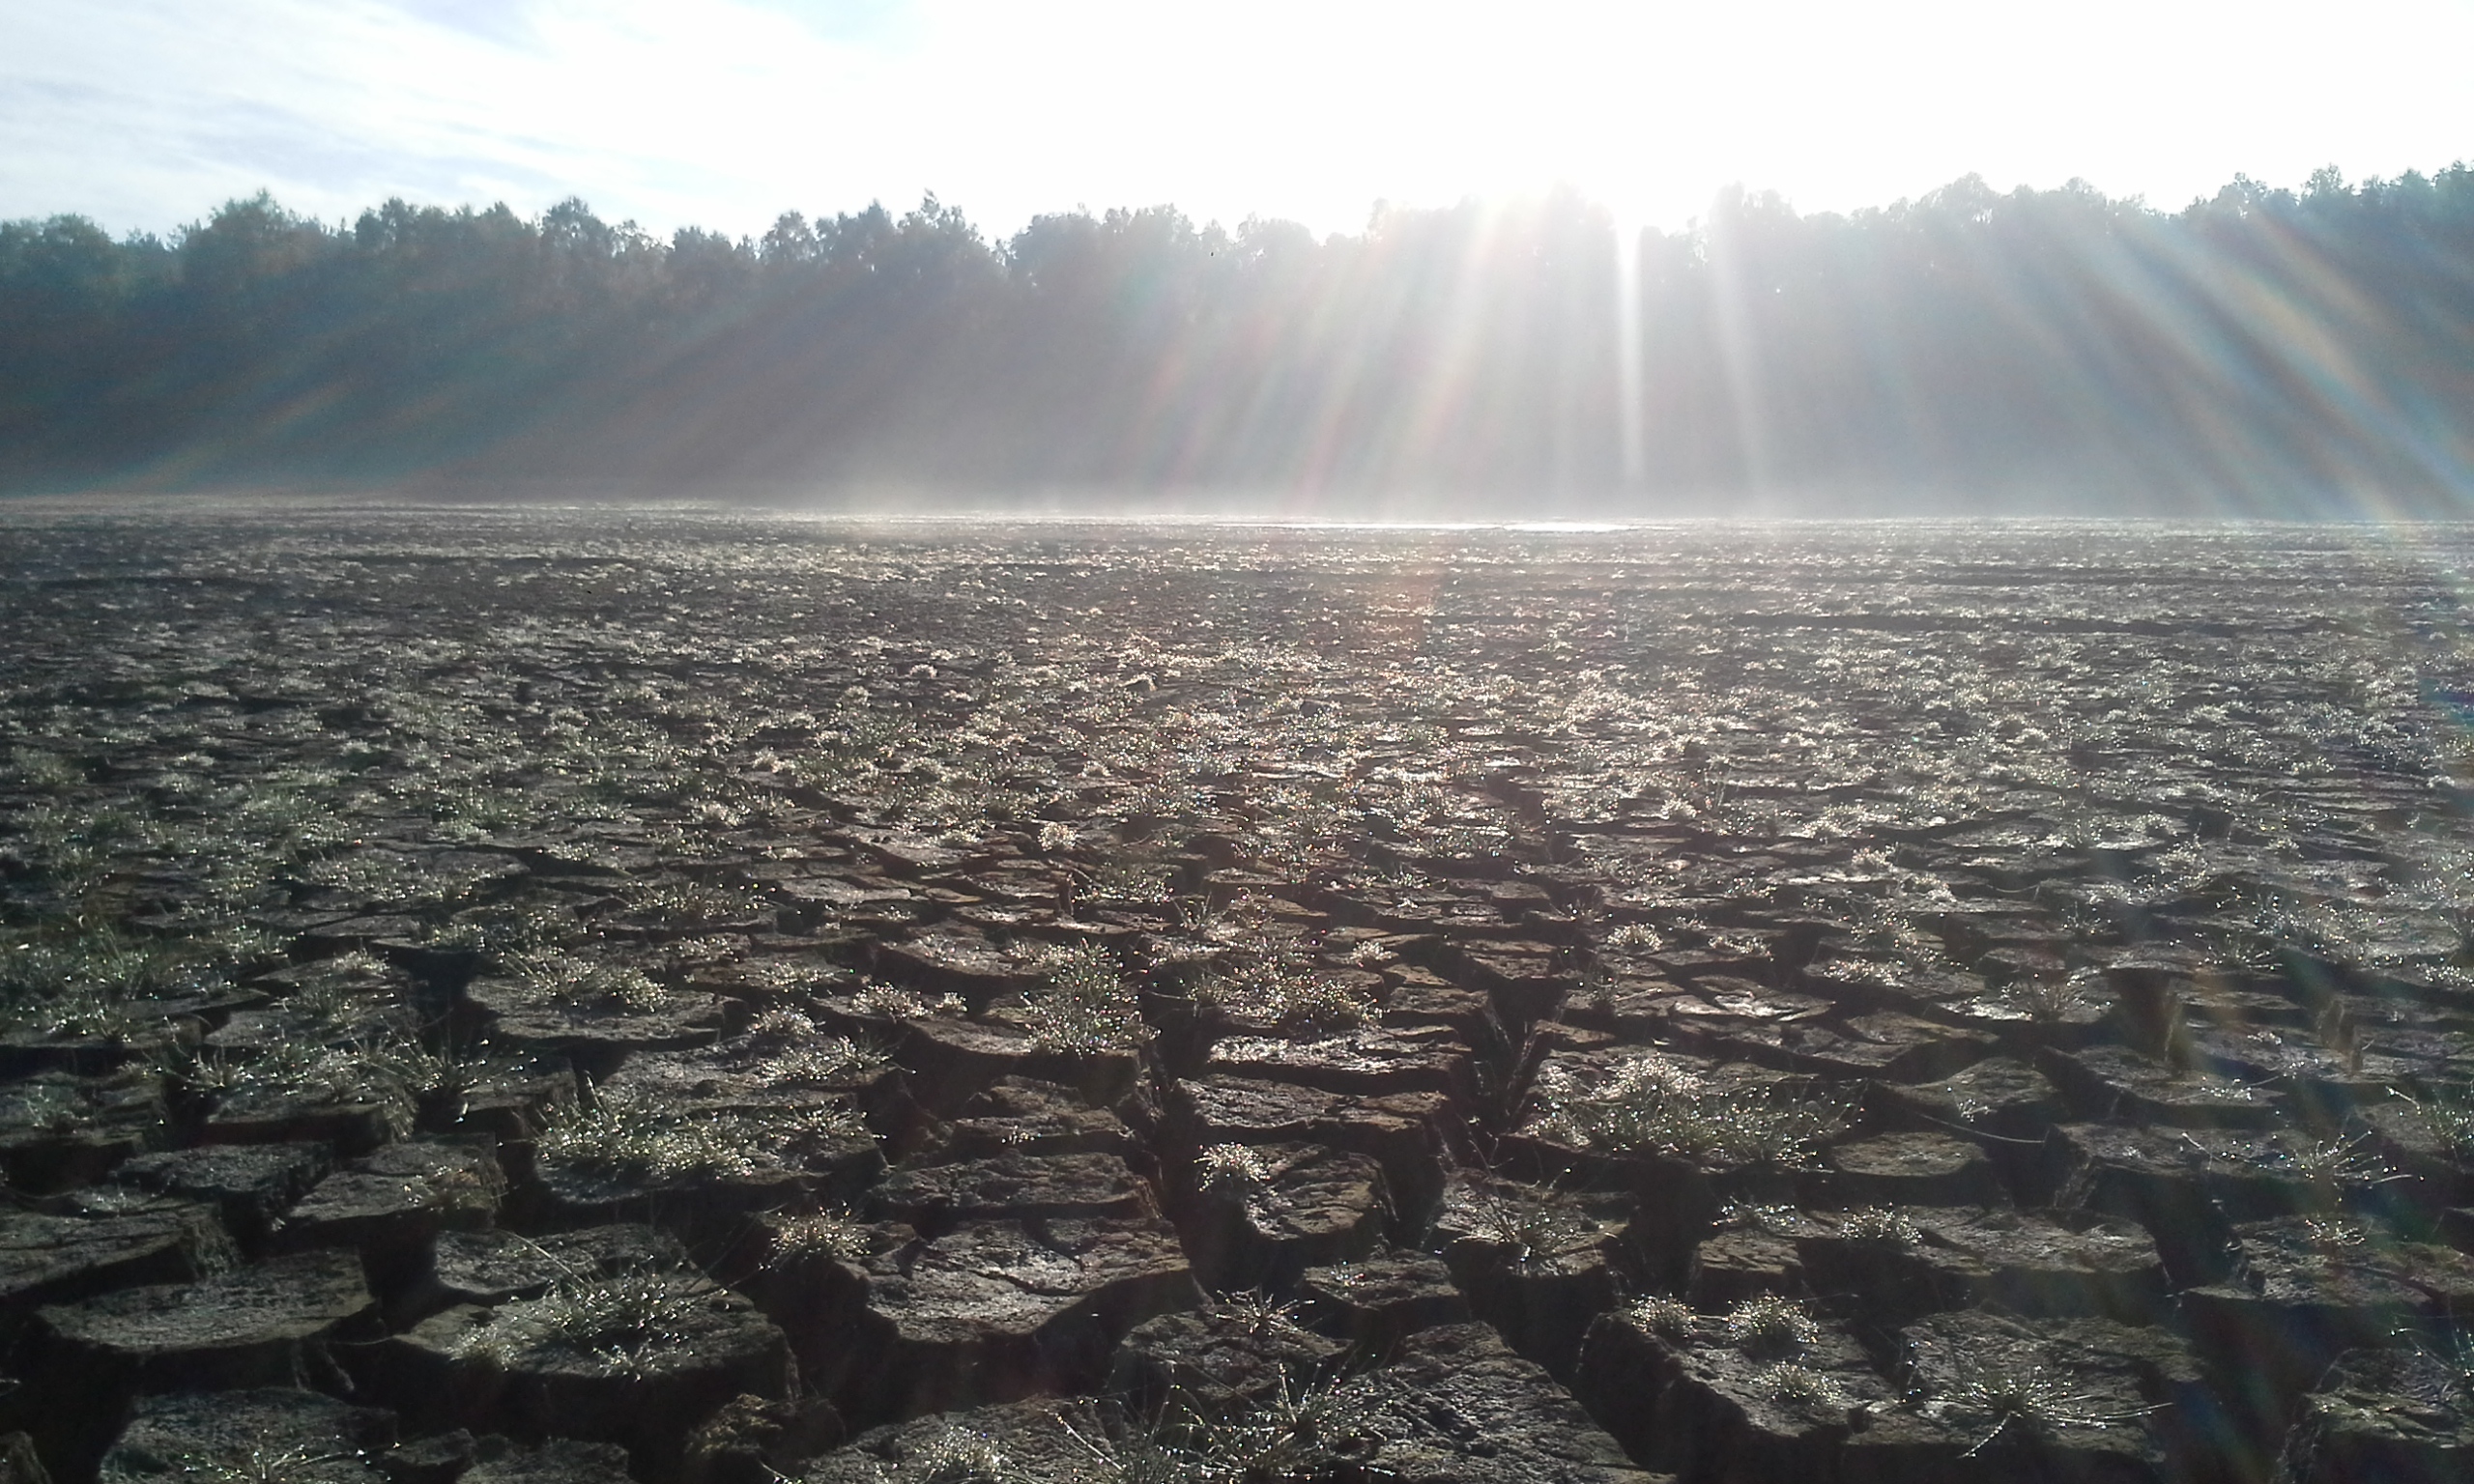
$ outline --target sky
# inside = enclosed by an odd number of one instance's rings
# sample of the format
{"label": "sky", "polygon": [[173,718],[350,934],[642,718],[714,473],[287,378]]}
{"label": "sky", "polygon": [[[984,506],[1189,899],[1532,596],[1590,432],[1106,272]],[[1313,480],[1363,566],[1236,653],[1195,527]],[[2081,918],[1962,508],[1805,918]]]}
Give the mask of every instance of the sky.
{"label": "sky", "polygon": [[171,231],[261,187],[296,210],[336,221],[390,197],[448,206],[504,201],[528,215],[568,195],[663,235],[681,225],[757,235],[786,209],[826,214],[935,194],[1000,238],[1039,213],[1173,203],[1198,221],[1288,216],[1324,233],[1360,229],[1377,202],[1423,206],[1575,186],[1637,224],[1683,227],[1730,183],[1777,191],[1806,213],[1885,204],[1975,172],[2002,189],[2085,179],[2109,193],[2175,208],[2239,175],[2287,186],[2330,163],[2354,180],[2474,159],[2474,0],[1742,0],[1739,3],[1454,3],[1445,0],[0,0],[0,219],[79,213],[114,231]]}

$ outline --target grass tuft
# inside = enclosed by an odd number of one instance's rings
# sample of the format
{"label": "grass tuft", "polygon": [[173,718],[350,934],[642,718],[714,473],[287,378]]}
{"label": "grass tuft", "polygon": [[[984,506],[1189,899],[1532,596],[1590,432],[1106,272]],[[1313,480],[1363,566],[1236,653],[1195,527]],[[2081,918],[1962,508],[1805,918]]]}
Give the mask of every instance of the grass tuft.
{"label": "grass tuft", "polygon": [[949,1422],[932,1433],[901,1459],[890,1476],[901,1484],[1010,1484],[1009,1460],[994,1440],[984,1434]]}
{"label": "grass tuft", "polygon": [[2417,1099],[2392,1089],[2392,1095],[2411,1110],[2413,1122],[2459,1161],[2474,1162],[2474,1090],[2464,1089],[2435,1088]]}
{"label": "grass tuft", "polygon": [[669,990],[639,969],[553,951],[538,950],[508,955],[506,965],[522,982],[548,994],[555,1002],[579,1009],[615,1010],[629,1013],[647,1013],[660,1010],[671,998]]}
{"label": "grass tuft", "polygon": [[1852,1095],[1763,1085],[1725,1088],[1709,1086],[1693,1070],[1654,1054],[1625,1061],[1602,1080],[1590,1084],[1554,1064],[1542,1070],[1533,1098],[1541,1112],[1537,1127],[1546,1135],[1590,1150],[1617,1154],[1651,1152],[1712,1161],[1795,1163],[1809,1157],[1845,1127],[1855,1105]]}
{"label": "grass tuft", "polygon": [[652,1098],[621,1088],[599,1090],[590,1107],[553,1109],[535,1147],[544,1163],[594,1173],[661,1182],[691,1177],[734,1177],[791,1165],[803,1147],[836,1143],[867,1135],[857,1115],[844,1108],[786,1110],[777,1115],[707,1111],[682,1112]]}
{"label": "grass tuft", "polygon": [[1373,1464],[1384,1445],[1376,1414],[1378,1395],[1373,1387],[1338,1377],[1300,1382],[1282,1371],[1272,1395],[1224,1414],[1206,1414],[1175,1396],[1160,1413],[1138,1419],[1108,1412],[1106,1424],[1084,1431],[1060,1413],[1056,1423],[1082,1451],[1081,1467],[1074,1476],[1090,1484],[1260,1484],[1392,1477]]}
{"label": "grass tuft", "polygon": [[867,1256],[873,1246],[870,1229],[845,1212],[823,1211],[773,1216],[765,1224],[768,1248],[764,1267],[774,1270],[817,1257],[854,1262]]}
{"label": "grass tuft", "polygon": [[2064,1428],[2104,1429],[2143,1418],[2158,1409],[2143,1408],[2121,1412],[2089,1411],[2090,1398],[2073,1391],[2065,1380],[2040,1366],[1990,1365],[1971,1365],[1965,1378],[1940,1394],[1927,1408],[1928,1413],[1970,1429],[1984,1427],[1984,1435],[1963,1456],[1973,1457],[2007,1436],[2026,1441],[2046,1441]]}
{"label": "grass tuft", "polygon": [[1849,1399],[1836,1382],[1826,1373],[1793,1362],[1779,1362],[1764,1368],[1754,1380],[1774,1400],[1808,1411],[1827,1412],[1845,1409]]}
{"label": "grass tuft", "polygon": [[207,934],[191,939],[143,940],[80,923],[0,931],[0,1028],[43,1036],[128,1038],[161,1025],[160,1001],[202,993],[223,985],[231,968],[250,955],[251,945],[233,933]]}
{"label": "grass tuft", "polygon": [[1138,999],[1109,954],[1096,946],[1080,945],[1062,951],[1043,986],[1026,994],[1020,1019],[1035,1042],[1047,1048],[1073,1054],[1090,1054],[1139,1047],[1153,1035],[1141,1017]]}
{"label": "grass tuft", "polygon": [[1854,1241],[1874,1245],[1892,1247],[1910,1247],[1923,1241],[1923,1230],[1891,1208],[1872,1207],[1852,1212],[1842,1219],[1838,1229],[1840,1236]]}
{"label": "grass tuft", "polygon": [[1242,1016],[1265,1022],[1280,1032],[1293,1034],[1348,1030],[1366,1022],[1375,1008],[1359,990],[1309,968],[1285,962],[1272,956],[1240,962],[1226,972],[1209,976],[1196,987],[1195,998],[1203,1004],[1221,1007]]}
{"label": "grass tuft", "polygon": [[1685,1301],[1670,1297],[1654,1295],[1636,1298],[1625,1305],[1620,1314],[1624,1322],[1644,1332],[1674,1341],[1689,1340],[1695,1332],[1697,1322],[1695,1311]]}
{"label": "grass tuft", "polygon": [[885,1053],[843,1036],[820,1037],[786,1047],[765,1057],[756,1069],[768,1082],[834,1087],[887,1066],[889,1060]]}
{"label": "grass tuft", "polygon": [[862,1014],[896,1020],[928,1018],[932,1017],[957,1019],[967,1017],[968,1005],[961,996],[949,993],[933,1000],[907,988],[873,981],[862,984],[850,996],[855,1011]]}
{"label": "grass tuft", "polygon": [[2101,979],[2086,969],[2069,975],[2023,974],[1989,984],[1985,1005],[2001,1016],[2027,1020],[2038,1026],[2063,1025],[2102,999]]}
{"label": "grass tuft", "polygon": [[1223,1143],[1207,1147],[1198,1154],[1195,1160],[1197,1184],[1201,1189],[1243,1194],[1267,1186],[1273,1175],[1270,1161],[1254,1149],[1235,1143]]}
{"label": "grass tuft", "polygon": [[441,1060],[413,1041],[392,1035],[381,1035],[338,1045],[302,1039],[280,1039],[245,1054],[204,1047],[164,1052],[155,1059],[155,1069],[177,1085],[232,1105],[296,1102],[313,1105],[368,1104],[378,1107],[390,1131],[400,1139],[415,1127],[420,1095],[437,1087]]}
{"label": "grass tuft", "polygon": [[1301,1328],[1299,1304],[1280,1301],[1259,1288],[1241,1292],[1219,1295],[1206,1307],[1213,1318],[1251,1337],[1296,1333]]}
{"label": "grass tuft", "polygon": [[1472,1223],[1474,1237],[1502,1248],[1507,1260],[1519,1268],[1546,1262],[1592,1240],[1597,1234],[1596,1226],[1556,1203],[1556,1192],[1549,1190],[1537,1199],[1506,1194],[1481,1184],[1466,1186],[1468,1199],[1463,1207]]}
{"label": "grass tuft", "polygon": [[665,1346],[682,1344],[694,1320],[712,1309],[724,1294],[697,1271],[642,1262],[611,1272],[592,1270],[565,1272],[539,1298],[503,1303],[458,1343],[458,1354],[508,1367],[533,1357],[596,1359],[614,1374],[643,1375],[651,1353]]}
{"label": "grass tuft", "polygon": [[211,1453],[185,1452],[170,1460],[178,1476],[210,1484],[326,1484],[331,1480],[367,1475],[363,1453],[356,1450],[338,1450],[304,1447],[274,1449],[261,1443]]}
{"label": "grass tuft", "polygon": [[1821,1327],[1799,1302],[1779,1296],[1764,1295],[1740,1302],[1723,1316],[1719,1326],[1729,1344],[1750,1356],[1787,1357],[1798,1355],[1820,1340]]}

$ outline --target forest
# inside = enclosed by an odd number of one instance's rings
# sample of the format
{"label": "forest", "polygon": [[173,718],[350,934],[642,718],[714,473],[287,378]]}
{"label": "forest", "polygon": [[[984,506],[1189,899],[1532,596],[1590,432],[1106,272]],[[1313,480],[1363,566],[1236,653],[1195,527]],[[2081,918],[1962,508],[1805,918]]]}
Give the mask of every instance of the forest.
{"label": "forest", "polygon": [[2331,168],[2292,190],[2242,179],[2175,213],[2072,185],[2001,193],[1974,176],[1883,209],[1801,215],[1775,195],[1731,189],[1686,231],[1643,231],[1626,265],[1610,213],[1574,192],[1445,209],[1377,209],[1364,231],[1323,238],[1285,220],[1199,225],[1170,207],[1046,214],[1000,242],[933,196],[912,211],[784,215],[758,240],[682,228],[666,242],[570,199],[529,220],[510,210],[383,204],[348,225],[304,218],[261,192],[173,235],[119,238],[77,215],[0,222],[0,490],[274,485],[663,490],[1298,492],[1346,499],[1484,501],[1515,491],[1566,510],[1625,513],[1770,495],[1843,513],[1932,506],[2323,513],[2335,507],[2453,511],[2474,478],[2474,167],[2349,184]]}

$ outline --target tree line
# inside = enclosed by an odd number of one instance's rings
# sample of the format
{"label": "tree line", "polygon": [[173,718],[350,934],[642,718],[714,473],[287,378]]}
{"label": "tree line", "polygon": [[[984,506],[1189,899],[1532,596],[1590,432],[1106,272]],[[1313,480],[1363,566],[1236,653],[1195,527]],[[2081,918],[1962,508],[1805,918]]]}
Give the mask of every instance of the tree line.
{"label": "tree line", "polygon": [[1884,209],[1801,215],[1774,195],[1728,191],[1687,231],[1639,233],[1625,260],[1608,212],[1568,191],[1519,203],[1377,212],[1364,232],[1320,238],[1284,220],[1199,226],[1170,207],[1044,215],[998,243],[933,196],[909,213],[787,214],[758,240],[684,228],[664,242],[569,200],[539,214],[387,203],[339,227],[293,214],[262,192],[173,236],[114,238],[81,216],[0,222],[0,485],[593,481],[637,490],[729,485],[839,489],[1327,491],[1470,497],[1546,491],[1571,508],[1653,509],[1661,496],[1799,495],[1847,509],[1885,508],[1921,490],[1974,500],[2201,509],[2229,497],[2297,513],[2343,494],[2440,509],[2474,484],[2474,168],[2458,166],[2351,185],[2328,169],[2295,191],[2244,180],[2172,214],[2084,186],[1999,193],[1975,176]]}

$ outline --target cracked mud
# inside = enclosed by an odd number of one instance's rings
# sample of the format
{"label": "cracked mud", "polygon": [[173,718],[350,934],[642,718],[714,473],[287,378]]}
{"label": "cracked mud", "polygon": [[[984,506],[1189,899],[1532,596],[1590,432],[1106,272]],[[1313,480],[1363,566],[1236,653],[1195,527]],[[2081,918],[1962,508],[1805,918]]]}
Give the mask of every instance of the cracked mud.
{"label": "cracked mud", "polygon": [[1488,531],[843,524],[692,511],[188,504],[0,508],[0,1476],[129,1479],[1501,1480],[2453,1479],[2474,1466],[2474,662],[2459,600],[2474,547],[2460,530],[1993,526]]}

